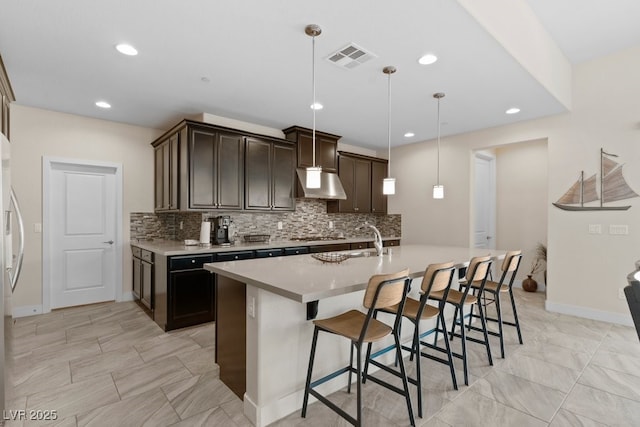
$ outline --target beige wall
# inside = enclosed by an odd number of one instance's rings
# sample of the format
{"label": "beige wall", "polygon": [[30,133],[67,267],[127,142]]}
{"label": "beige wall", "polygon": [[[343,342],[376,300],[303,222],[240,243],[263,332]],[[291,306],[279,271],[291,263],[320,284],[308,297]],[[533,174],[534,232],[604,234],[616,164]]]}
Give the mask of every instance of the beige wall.
{"label": "beige wall", "polygon": [[42,234],[34,232],[34,223],[42,223],[42,157],[47,156],[75,159],[107,161],[121,163],[123,167],[123,234],[120,241],[123,246],[123,293],[130,292],[131,276],[129,237],[129,212],[153,211],[153,150],[149,143],[161,133],[156,130],[22,106],[13,104],[11,114],[12,172],[13,185],[22,206],[26,232],[23,270],[18,288],[14,294],[13,306],[17,308],[24,307],[36,308],[42,304]]}
{"label": "beige wall", "polygon": [[[496,185],[498,197],[496,201],[496,248],[520,249],[524,252],[518,274],[518,280],[524,279],[530,270],[532,262],[535,258],[535,249],[538,242],[547,244],[547,219],[548,211],[547,202],[548,198],[547,189],[548,164],[547,157],[547,140],[537,140],[500,147],[495,150],[496,160]],[[544,281],[542,271],[534,277],[542,287]]]}
{"label": "beige wall", "polygon": [[[626,163],[625,173],[627,180],[636,191],[640,192],[640,119],[637,96],[640,91],[640,46],[576,66],[573,71],[573,109],[571,113],[441,139],[441,181],[445,185],[446,199],[437,201],[431,199],[430,190],[435,181],[435,142],[429,141],[393,149],[392,156],[396,165],[398,195],[390,197],[390,213],[403,213],[403,242],[413,242],[466,245],[470,242],[470,225],[472,150],[527,141],[548,139],[548,197],[547,201],[548,225],[547,239],[549,253],[547,307],[552,310],[622,323],[631,323],[626,302],[618,298],[618,289],[625,286],[627,273],[632,270],[635,260],[640,259],[640,199],[635,198],[628,201],[632,206],[630,210],[622,212],[566,212],[553,207],[551,203],[559,198],[577,178],[581,170],[593,173],[598,169],[600,147],[619,155],[622,162]],[[608,235],[609,225],[629,225],[629,236]],[[604,234],[591,235],[587,232],[589,224],[601,224]],[[455,116],[442,118],[446,121],[455,120]],[[529,242],[521,242],[523,248]]]}

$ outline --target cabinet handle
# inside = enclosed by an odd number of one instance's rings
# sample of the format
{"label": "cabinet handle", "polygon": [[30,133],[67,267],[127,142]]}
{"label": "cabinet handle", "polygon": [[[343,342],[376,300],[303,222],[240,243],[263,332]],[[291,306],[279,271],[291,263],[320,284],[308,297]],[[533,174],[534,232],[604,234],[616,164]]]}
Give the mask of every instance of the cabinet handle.
{"label": "cabinet handle", "polygon": [[237,254],[234,258],[235,259],[237,260],[238,258]]}
{"label": "cabinet handle", "polygon": [[192,264],[195,264],[196,261],[195,260],[191,260]]}

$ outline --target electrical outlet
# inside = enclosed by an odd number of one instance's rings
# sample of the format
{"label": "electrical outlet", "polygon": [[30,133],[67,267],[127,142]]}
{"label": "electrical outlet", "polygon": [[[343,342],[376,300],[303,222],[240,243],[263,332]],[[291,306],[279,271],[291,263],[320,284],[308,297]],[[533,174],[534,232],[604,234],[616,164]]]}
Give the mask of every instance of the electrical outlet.
{"label": "electrical outlet", "polygon": [[283,224],[282,221],[278,221],[277,225],[277,229],[280,230],[284,229],[283,228]]}
{"label": "electrical outlet", "polygon": [[623,300],[627,297],[625,297],[624,288],[619,288],[618,293],[618,298],[622,300]]}
{"label": "electrical outlet", "polygon": [[333,229],[334,228],[334,224],[333,221],[329,221],[328,225],[329,229]]}
{"label": "electrical outlet", "polygon": [[589,234],[601,234],[601,225],[599,224],[589,224]]}
{"label": "electrical outlet", "polygon": [[248,302],[247,309],[247,313],[249,317],[254,318],[256,313],[255,310],[256,309],[255,304],[255,298],[253,297],[251,297]]}
{"label": "electrical outlet", "polygon": [[42,233],[42,224],[40,223],[34,223],[34,232],[37,233]]}
{"label": "electrical outlet", "polygon": [[628,225],[610,225],[609,228],[609,234],[612,235],[628,235],[629,233],[628,229]]}
{"label": "electrical outlet", "polygon": [[182,221],[180,221],[179,225],[179,229],[182,230],[184,229],[184,222]]}

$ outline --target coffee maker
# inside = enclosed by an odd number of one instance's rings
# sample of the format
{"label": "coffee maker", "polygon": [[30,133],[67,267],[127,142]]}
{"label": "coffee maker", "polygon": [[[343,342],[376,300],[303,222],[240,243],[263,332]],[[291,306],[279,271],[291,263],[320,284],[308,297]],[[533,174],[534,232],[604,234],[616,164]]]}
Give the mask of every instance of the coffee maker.
{"label": "coffee maker", "polygon": [[223,215],[214,217],[213,221],[214,229],[213,233],[214,237],[213,240],[213,244],[218,245],[230,245],[229,234],[229,228],[231,220],[229,215]]}

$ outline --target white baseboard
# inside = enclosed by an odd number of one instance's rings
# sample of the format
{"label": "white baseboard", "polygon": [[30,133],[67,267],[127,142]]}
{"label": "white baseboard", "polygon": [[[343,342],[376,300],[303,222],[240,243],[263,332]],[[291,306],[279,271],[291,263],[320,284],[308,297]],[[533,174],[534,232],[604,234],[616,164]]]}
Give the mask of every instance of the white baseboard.
{"label": "white baseboard", "polygon": [[41,314],[43,313],[43,309],[42,305],[31,305],[33,306],[28,306],[12,307],[12,317],[15,318],[24,317]]}
{"label": "white baseboard", "polygon": [[552,302],[547,300],[545,303],[545,307],[547,311],[570,315],[595,320],[628,326],[634,326],[632,319],[630,314],[624,314],[608,312],[584,307]]}
{"label": "white baseboard", "polygon": [[121,301],[121,302],[130,301],[134,301],[133,293],[131,292],[125,292],[122,294]]}

